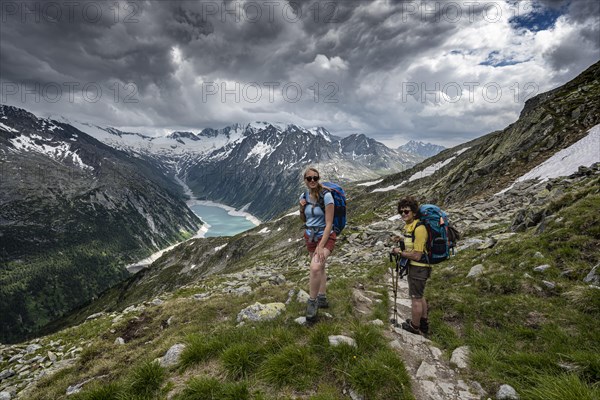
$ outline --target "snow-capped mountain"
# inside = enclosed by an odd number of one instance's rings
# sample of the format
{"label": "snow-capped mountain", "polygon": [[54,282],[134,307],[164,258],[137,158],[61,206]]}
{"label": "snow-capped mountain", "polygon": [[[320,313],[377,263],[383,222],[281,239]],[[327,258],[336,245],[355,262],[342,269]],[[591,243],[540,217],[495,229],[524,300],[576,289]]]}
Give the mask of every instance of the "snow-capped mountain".
{"label": "snow-capped mountain", "polygon": [[[323,127],[308,129],[296,125],[265,122],[238,123],[219,129],[206,128],[197,133],[176,131],[166,136],[159,137],[123,132],[117,129],[100,127],[71,120],[72,125],[111,146],[123,150],[161,166],[166,174],[176,175],[190,186],[196,197],[224,203],[237,208],[246,207],[248,211],[263,219],[270,218],[287,209],[292,203],[301,185],[301,171],[309,165],[316,165],[322,172],[326,180],[346,181],[376,178],[383,174],[401,171],[421,161],[421,157],[391,149],[380,143],[363,135],[352,135],[343,139],[335,136]],[[266,194],[277,195],[279,202],[262,202],[262,196]]]}
{"label": "snow-capped mountain", "polygon": [[408,153],[418,155],[422,157],[427,158],[434,156],[446,149],[444,146],[437,145],[420,141],[411,140],[407,143],[403,145],[398,147],[398,151],[403,151]]}

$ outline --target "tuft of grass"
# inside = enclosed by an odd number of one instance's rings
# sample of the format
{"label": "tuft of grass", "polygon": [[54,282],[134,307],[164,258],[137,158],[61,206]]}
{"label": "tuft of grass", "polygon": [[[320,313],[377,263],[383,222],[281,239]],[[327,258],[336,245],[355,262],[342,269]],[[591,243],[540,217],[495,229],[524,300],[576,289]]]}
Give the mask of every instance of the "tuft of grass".
{"label": "tuft of grass", "polygon": [[270,384],[278,387],[289,386],[295,389],[303,390],[310,386],[313,380],[317,378],[319,373],[319,368],[318,360],[310,351],[308,347],[297,345],[289,345],[281,350],[280,352],[269,357],[265,361],[259,371],[260,377]]}
{"label": "tuft of grass", "polygon": [[198,377],[189,381],[182,393],[175,397],[175,400],[245,400],[250,399],[250,394],[246,382],[236,383],[223,383],[214,378]]}
{"label": "tuft of grass", "polygon": [[287,326],[275,325],[277,326],[270,326],[256,333],[262,336],[262,341],[264,344],[263,348],[266,353],[273,354],[277,353],[289,345],[295,343],[297,333],[294,329]]}
{"label": "tuft of grass", "polygon": [[135,369],[130,380],[130,390],[132,394],[147,397],[154,394],[159,390],[166,378],[166,374],[164,368],[160,366],[157,362],[149,361],[142,364]]}
{"label": "tuft of grass", "polygon": [[370,399],[413,399],[410,387],[410,380],[402,362],[394,352],[380,350],[371,357],[359,359],[356,363],[350,370],[348,378],[352,388],[366,397]]}
{"label": "tuft of grass", "polygon": [[529,400],[540,399],[549,400],[594,400],[600,398],[600,385],[597,383],[590,387],[575,374],[561,374],[559,375],[539,375],[537,378],[533,387],[522,390],[522,400]]}
{"label": "tuft of grass", "polygon": [[354,325],[354,337],[356,341],[358,352],[364,355],[370,354],[379,349],[385,348],[386,344],[380,328],[371,324],[360,324],[358,323]]}
{"label": "tuft of grass", "polygon": [[180,360],[180,366],[184,369],[196,364],[203,362],[216,356],[222,349],[226,347],[227,343],[220,335],[191,334],[186,339],[186,346],[181,355]]}
{"label": "tuft of grass", "polygon": [[583,287],[578,287],[564,294],[573,307],[574,307],[582,312],[587,314],[600,315],[600,289],[588,286]]}
{"label": "tuft of grass", "polygon": [[115,383],[111,383],[104,385],[100,385],[97,383],[93,384],[83,392],[77,393],[70,397],[71,400],[121,400],[125,394],[125,391],[121,384]]}
{"label": "tuft of grass", "polygon": [[259,347],[257,347],[255,343],[247,342],[245,343],[236,343],[224,350],[221,356],[221,361],[226,371],[235,379],[244,378],[256,371],[261,361],[264,357],[264,350]]}

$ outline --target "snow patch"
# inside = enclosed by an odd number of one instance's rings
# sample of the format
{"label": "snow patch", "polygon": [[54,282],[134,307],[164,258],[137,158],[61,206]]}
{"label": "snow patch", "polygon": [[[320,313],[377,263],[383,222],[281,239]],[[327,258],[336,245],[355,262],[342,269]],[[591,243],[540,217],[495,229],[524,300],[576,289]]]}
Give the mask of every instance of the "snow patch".
{"label": "snow patch", "polygon": [[270,232],[270,230],[266,227],[264,228],[257,233],[261,234],[265,234]]}
{"label": "snow patch", "polygon": [[222,249],[226,247],[229,244],[227,243],[223,244],[225,245],[215,247],[214,250],[216,252],[217,252]]}
{"label": "snow patch", "polygon": [[69,158],[71,158],[72,163],[85,170],[93,170],[94,168],[84,163],[78,154],[74,151],[70,150],[70,144],[65,142],[61,142],[53,146],[46,144],[35,143],[34,139],[48,141],[37,135],[27,136],[21,135],[17,137],[9,140],[16,149],[20,151],[31,151],[40,153],[61,162]]}
{"label": "snow patch", "polygon": [[408,181],[404,181],[397,185],[394,185],[383,188],[374,189],[371,193],[380,192],[385,192],[389,191],[394,190],[400,187]]}
{"label": "snow patch", "polygon": [[470,147],[466,147],[466,148],[461,149],[456,152],[455,155],[457,156],[463,153],[469,149],[470,149]]}
{"label": "snow patch", "polygon": [[504,193],[512,188],[517,183],[533,179],[539,179],[541,183],[553,178],[570,175],[576,172],[580,166],[588,167],[600,161],[600,123],[590,129],[588,135],[567,148],[561,150],[539,165],[520,177],[512,184],[507,188],[495,194],[498,195]]}
{"label": "snow patch", "polygon": [[431,165],[420,171],[414,174],[410,177],[408,181],[411,182],[431,175],[454,160],[457,157],[455,156],[452,157],[444,161],[439,162]]}
{"label": "snow patch", "polygon": [[248,154],[245,159],[244,162],[248,160],[248,159],[256,156],[257,158],[257,164],[260,164],[260,161],[266,156],[270,155],[270,154],[276,149],[271,146],[267,144],[262,142],[258,142]]}
{"label": "snow patch", "polygon": [[[16,133],[20,132],[19,131],[6,125],[2,123],[0,123],[0,128],[1,128],[9,132]],[[3,118],[6,119],[6,118],[7,117]]]}
{"label": "snow patch", "polygon": [[366,187],[375,185],[382,182],[384,180],[382,179],[378,179],[380,180],[368,182],[357,184],[357,186],[366,186]]}

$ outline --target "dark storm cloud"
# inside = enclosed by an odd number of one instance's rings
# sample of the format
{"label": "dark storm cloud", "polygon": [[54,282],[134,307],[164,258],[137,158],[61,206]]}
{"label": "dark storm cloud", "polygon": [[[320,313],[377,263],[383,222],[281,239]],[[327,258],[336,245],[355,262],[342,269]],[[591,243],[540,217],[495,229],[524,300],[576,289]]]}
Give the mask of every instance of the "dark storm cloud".
{"label": "dark storm cloud", "polygon": [[[453,113],[438,116],[435,112],[424,112],[429,104],[398,101],[402,83],[410,79],[419,82],[462,82],[481,77],[481,70],[471,71],[498,49],[499,58],[514,50],[510,43],[503,49],[490,48],[478,43],[477,30],[470,36],[460,37],[461,30],[475,26],[479,29],[497,29],[498,22],[489,21],[500,1],[468,3],[436,1],[313,1],[262,0],[192,1],[139,1],[118,3],[80,0],[72,10],[63,2],[58,1],[60,15],[44,2],[3,2],[0,31],[0,76],[4,82],[34,84],[97,83],[107,96],[98,102],[19,103],[22,98],[15,96],[13,103],[39,113],[65,114],[84,120],[92,118],[107,125],[200,128],[207,126],[218,127],[252,118],[279,118],[302,124],[320,124],[342,133],[361,132],[384,138],[399,132],[433,139],[448,131],[469,130],[463,136],[482,134],[490,125],[457,121]],[[557,72],[558,81],[578,72],[594,61],[594,49],[598,49],[598,2],[594,0],[570,1],[541,0],[536,4],[566,13],[566,18],[578,28],[568,38],[546,50],[539,60],[546,60],[545,72]],[[206,86],[224,82],[244,85],[274,82],[299,84],[304,90],[301,101],[241,103],[215,95],[206,100]],[[517,114],[518,106],[475,104],[465,108],[463,118],[491,118],[490,114]],[[307,88],[320,84],[321,96],[334,93],[323,89],[329,82],[335,85],[335,102],[313,101]],[[120,97],[133,93],[137,102],[110,101],[115,85],[121,88]],[[526,50],[521,49],[519,54],[505,56],[527,61]],[[489,79],[498,79],[501,68],[496,68]],[[129,84],[135,84],[135,92],[128,92]],[[498,119],[493,128],[505,123]],[[588,43],[587,47],[578,46],[581,41]]]}

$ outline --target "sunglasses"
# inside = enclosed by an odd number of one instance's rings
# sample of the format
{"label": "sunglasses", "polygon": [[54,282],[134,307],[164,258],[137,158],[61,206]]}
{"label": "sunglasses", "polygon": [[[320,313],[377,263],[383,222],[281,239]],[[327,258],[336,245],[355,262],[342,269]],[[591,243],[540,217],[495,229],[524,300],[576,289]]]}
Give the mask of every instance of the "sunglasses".
{"label": "sunglasses", "polygon": [[411,210],[400,210],[400,213],[403,214],[407,215],[413,211]]}
{"label": "sunglasses", "polygon": [[306,175],[305,180],[309,182],[315,181],[315,182],[319,181],[320,177],[318,176],[307,176]]}

